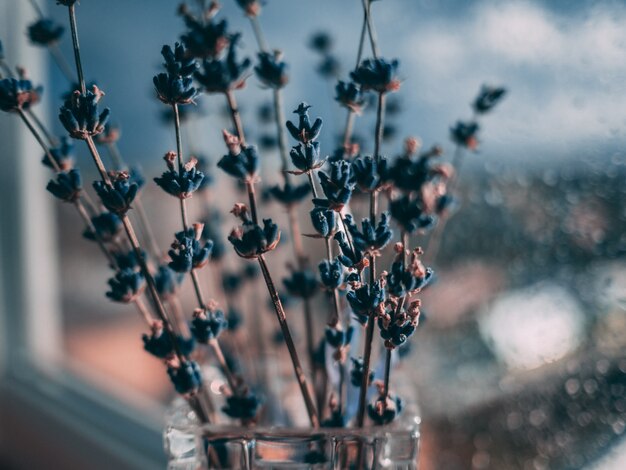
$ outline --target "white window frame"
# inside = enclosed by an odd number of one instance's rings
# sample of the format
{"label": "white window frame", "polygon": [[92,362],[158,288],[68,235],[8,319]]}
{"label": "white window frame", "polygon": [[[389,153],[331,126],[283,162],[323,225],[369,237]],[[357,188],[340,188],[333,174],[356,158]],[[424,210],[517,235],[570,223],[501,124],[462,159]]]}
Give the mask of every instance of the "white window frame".
{"label": "white window frame", "polygon": [[[40,163],[41,151],[18,117],[1,112],[0,119],[0,265],[0,454],[2,461],[19,468],[154,469],[166,466],[161,437],[162,423],[159,416],[151,416],[115,398],[72,373],[64,364],[62,353],[62,318],[60,312],[58,253],[54,215],[54,201],[44,189],[50,174]],[[32,8],[26,0],[0,0],[0,35],[8,60],[29,66],[30,77],[45,83],[47,60],[45,52],[28,45],[24,31],[33,16]],[[45,101],[37,108],[42,118],[51,114],[49,104]]]}

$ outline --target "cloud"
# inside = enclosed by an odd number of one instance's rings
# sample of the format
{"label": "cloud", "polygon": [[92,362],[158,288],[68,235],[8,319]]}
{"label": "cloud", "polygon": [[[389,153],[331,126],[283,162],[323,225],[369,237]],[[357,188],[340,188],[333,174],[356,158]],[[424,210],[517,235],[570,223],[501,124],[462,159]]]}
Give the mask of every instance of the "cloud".
{"label": "cloud", "polygon": [[503,83],[512,91],[494,118],[485,118],[485,140],[495,138],[495,146],[504,153],[504,146],[568,152],[581,146],[592,146],[601,141],[625,138],[626,80],[626,30],[622,26],[626,21],[626,8],[597,4],[583,13],[554,13],[536,2],[506,2],[480,2],[465,15],[450,17],[444,15],[417,26],[406,44],[404,54],[408,59],[411,99],[420,101],[437,125],[441,125],[442,114],[457,110],[458,117],[467,117],[470,110],[462,106],[469,102],[481,82]]}

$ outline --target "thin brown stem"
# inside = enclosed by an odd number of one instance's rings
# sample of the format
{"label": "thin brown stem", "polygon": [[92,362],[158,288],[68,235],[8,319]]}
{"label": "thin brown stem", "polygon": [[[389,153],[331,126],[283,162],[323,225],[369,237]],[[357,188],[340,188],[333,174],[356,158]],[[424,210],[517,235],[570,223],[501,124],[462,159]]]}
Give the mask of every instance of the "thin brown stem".
{"label": "thin brown stem", "polygon": [[137,297],[134,302],[135,305],[138,311],[144,320],[145,322],[149,327],[152,326],[153,320],[153,319],[141,297]]}
{"label": "thin brown stem", "polygon": [[75,4],[71,4],[68,8],[69,17],[73,47],[78,81],[80,88],[82,94],[86,94],[86,89],[81,60],[80,49],[77,28],[75,10]]}
{"label": "thin brown stem", "polygon": [[277,132],[279,148],[282,166],[282,172],[286,182],[289,182],[290,175],[287,171],[289,167],[288,159],[287,140],[284,123],[285,119],[282,98],[282,94],[280,89],[273,90],[274,106],[274,115],[277,128]]}
{"label": "thin brown stem", "polygon": [[248,196],[250,208],[251,217],[254,224],[258,224],[258,216],[256,200],[256,196],[254,182],[247,180],[246,183],[246,188]]}
{"label": "thin brown stem", "polygon": [[374,58],[378,58],[379,54],[376,35],[372,20],[371,19],[371,0],[362,0],[364,11],[365,18],[367,25],[368,34],[370,41],[372,52]]}
{"label": "thin brown stem", "polygon": [[315,405],[303,370],[297,352],[287,321],[284,309],[263,255],[261,255],[257,258],[261,268],[265,282],[267,286],[283,336],[289,352],[295,375],[303,397],[312,428],[319,428],[319,421]]}
{"label": "thin brown stem", "polygon": [[49,148],[45,141],[41,135],[30,121],[22,109],[17,109],[18,114],[36,140],[44,151],[53,169],[56,173],[60,173],[62,171],[58,163],[51,153]]}
{"label": "thin brown stem", "polygon": [[86,143],[102,180],[107,186],[112,186],[111,182],[105,167],[93,140],[92,136],[88,136],[85,140]]}
{"label": "thin brown stem", "polygon": [[[336,328],[339,323],[340,309],[339,301],[339,297],[337,289],[332,289],[333,305],[333,312],[330,316],[328,321],[328,325],[333,328]],[[325,240],[325,243],[327,255],[327,261],[332,262],[333,258],[331,240],[328,236]]]}
{"label": "thin brown stem", "polygon": [[318,195],[312,170],[310,170],[306,172],[309,182],[312,192],[314,198],[318,198]]}
{"label": "thin brown stem", "polygon": [[79,199],[73,201],[77,211],[83,220],[88,231],[93,234],[96,241],[100,249],[105,256],[108,262],[111,267],[115,268],[117,263],[116,262],[110,251],[107,247],[94,226],[92,221],[84,206]]}
{"label": "thin brown stem", "polygon": [[58,143],[57,139],[49,132],[44,124],[32,110],[33,109],[29,109],[25,111],[35,124],[35,125],[41,132],[45,137],[51,147],[57,147]]}
{"label": "thin brown stem", "polygon": [[126,165],[120,152],[115,142],[107,142],[106,147],[110,157],[113,164],[113,168],[118,171],[125,169]]}
{"label": "thin brown stem", "polygon": [[212,349],[221,368],[226,378],[232,393],[237,393],[238,385],[234,376],[227,363],[224,355],[219,343],[216,339],[209,340],[209,345]]}
{"label": "thin brown stem", "polygon": [[155,260],[159,260],[161,257],[161,252],[153,232],[145,210],[143,202],[139,194],[138,194],[133,204],[136,211],[145,240],[149,247]]}
{"label": "thin brown stem", "polygon": [[255,37],[259,46],[259,49],[263,52],[268,52],[269,48],[266,41],[259,21],[257,15],[249,15],[249,18],[252,25]]}
{"label": "thin brown stem", "polygon": [[236,100],[233,92],[229,90],[225,93],[227,101],[231,115],[232,122],[238,137],[241,145],[245,147],[246,145],[244,132],[240,114],[238,109]]}

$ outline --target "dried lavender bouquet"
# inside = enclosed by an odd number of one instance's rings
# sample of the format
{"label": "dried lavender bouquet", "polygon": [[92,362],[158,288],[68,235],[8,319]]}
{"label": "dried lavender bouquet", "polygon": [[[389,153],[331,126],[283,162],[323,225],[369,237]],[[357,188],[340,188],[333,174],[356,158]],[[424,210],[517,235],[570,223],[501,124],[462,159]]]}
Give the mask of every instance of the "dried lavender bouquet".
{"label": "dried lavender bouquet", "polygon": [[[433,271],[421,261],[425,251],[434,263],[445,223],[455,205],[454,192],[464,154],[478,147],[479,117],[489,112],[505,94],[504,88],[484,86],[473,103],[473,118],[457,122],[449,131],[456,148],[453,164],[441,162],[443,150],[438,145],[422,151],[418,138],[408,138],[397,157],[387,158],[382,150],[386,111],[392,108],[387,98],[401,89],[398,60],[384,58],[378,49],[370,0],[355,3],[364,16],[355,65],[347,79],[336,81],[336,102],[347,111],[340,145],[324,158],[319,141],[323,120],[310,118],[311,106],[303,102],[294,107],[295,120],[286,120],[282,91],[289,81],[288,68],[280,52],[269,48],[260,23],[261,1],[236,0],[250,22],[258,45],[257,63],[237,57],[241,33],[231,33],[216,4],[180,5],[178,12],[186,25],[179,44],[162,46],[163,70],[152,79],[156,97],[165,105],[177,147],[164,155],[165,171],[153,181],[166,193],[178,200],[180,226],[167,253],[159,247],[141,202],[145,178],[125,162],[118,149],[119,129],[109,124],[109,108],[101,108],[104,91],[86,83],[81,62],[75,0],[57,0],[67,10],[74,53],[75,73],[57,48],[65,28],[44,17],[33,1],[40,18],[27,29],[33,43],[47,48],[72,87],[60,109],[59,118],[68,135],[57,139],[33,112],[42,92],[19,68],[15,74],[0,50],[0,110],[18,115],[44,150],[43,163],[56,173],[46,188],[58,199],[74,205],[85,226],[84,237],[97,243],[112,271],[107,297],[114,301],[133,304],[145,321],[147,333],[143,334],[144,350],[162,361],[177,392],[186,399],[201,423],[237,422],[246,427],[254,427],[263,411],[268,383],[243,373],[233,362],[251,360],[225,351],[223,342],[234,343],[237,329],[246,329],[236,306],[238,293],[255,274],[254,263],[260,270],[311,428],[390,425],[403,409],[403,399],[393,391],[393,369],[399,360],[398,349],[404,347],[417,328],[421,311],[420,293],[433,278]],[[190,221],[188,205],[195,194],[210,202],[211,180],[205,169],[208,162],[184,152],[194,144],[183,140],[187,111],[203,95],[224,95],[232,128],[222,131],[226,152],[216,165],[245,192],[245,202],[235,202],[231,213],[240,221],[227,238],[235,255],[250,263],[239,272],[228,272],[221,260],[229,254],[221,239],[219,210],[209,202],[204,223]],[[271,105],[265,114],[273,119],[273,139],[281,160],[280,183],[259,191],[260,151],[247,141],[236,95],[253,73],[271,95]],[[294,256],[289,276],[281,281],[288,295],[302,300],[302,317],[286,310],[268,262],[281,244],[281,229],[272,218],[262,216],[271,206],[259,193],[283,207],[287,215],[289,240]],[[93,183],[95,201],[84,186],[72,156],[73,140],[84,141],[101,178]],[[224,378],[225,406],[217,410],[212,393],[204,383],[198,357],[215,362]],[[368,103],[373,104],[377,120],[370,155],[355,141],[354,130]],[[333,56],[329,36],[318,34],[310,44],[321,55],[320,74],[330,80],[338,79],[338,62]],[[182,307],[180,284],[190,277],[197,306],[189,316]],[[318,239],[327,256],[315,265],[305,248],[303,237]],[[212,264],[221,280],[222,293],[200,277],[201,271]],[[292,331],[294,322],[304,323],[305,347],[297,346]],[[374,377],[373,359],[382,348],[383,376]],[[310,211],[310,227],[303,228],[297,213],[303,205]],[[326,294],[327,306],[316,311],[315,297],[321,290]],[[316,337],[315,319],[326,315],[324,332]],[[247,336],[262,346],[257,329],[250,329]],[[113,166],[106,166],[99,150],[106,148]],[[214,298],[225,297],[228,307],[226,315]],[[348,404],[349,388],[357,391],[357,402]],[[212,350],[211,359],[200,353],[201,344]],[[371,57],[363,59],[369,46]]]}

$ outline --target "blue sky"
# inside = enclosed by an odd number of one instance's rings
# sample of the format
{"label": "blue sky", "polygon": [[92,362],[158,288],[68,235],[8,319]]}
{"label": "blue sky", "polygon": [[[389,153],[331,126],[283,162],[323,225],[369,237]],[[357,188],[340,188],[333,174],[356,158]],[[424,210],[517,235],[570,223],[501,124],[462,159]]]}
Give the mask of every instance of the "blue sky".
{"label": "blue sky", "polygon": [[[500,108],[484,120],[482,155],[491,160],[513,160],[538,163],[584,158],[608,159],[624,146],[626,118],[626,7],[617,2],[591,2],[383,0],[372,5],[383,56],[400,58],[403,86],[399,96],[405,106],[400,135],[419,135],[426,145],[443,142],[451,153],[447,138],[448,127],[457,117],[470,117],[469,103],[482,83],[505,84],[511,92]],[[83,1],[78,10],[86,76],[95,78],[107,93],[106,102],[124,129],[122,148],[128,156],[145,163],[160,162],[161,155],[173,146],[173,134],[160,123],[156,114],[163,108],[154,98],[150,82],[160,62],[159,51],[163,43],[172,43],[182,31],[182,22],[175,14],[176,2],[169,0],[110,0],[106,2]],[[302,99],[316,105],[313,112],[325,118],[327,141],[346,117],[330,100],[330,85],[321,81],[313,70],[318,60],[305,46],[310,33],[321,29],[330,31],[336,39],[336,55],[345,63],[345,71],[353,65],[361,19],[360,0],[306,2],[289,0],[269,0],[261,19],[271,46],[282,49],[291,67],[291,82],[284,95],[288,112]],[[211,118],[194,129],[197,145],[217,157],[223,152],[218,133],[223,123]],[[225,0],[221,15],[229,19],[232,29],[244,31],[244,53],[253,57],[256,47],[250,27],[233,0]],[[270,94],[261,88],[253,76],[246,89],[237,94],[243,108],[251,111]],[[200,98],[209,115],[217,115],[224,98],[211,96]],[[53,15],[65,22],[62,9],[50,6]],[[371,132],[371,122],[361,121],[361,133]],[[384,150],[394,154],[398,144]],[[60,77],[55,74],[55,83],[62,84]]]}

